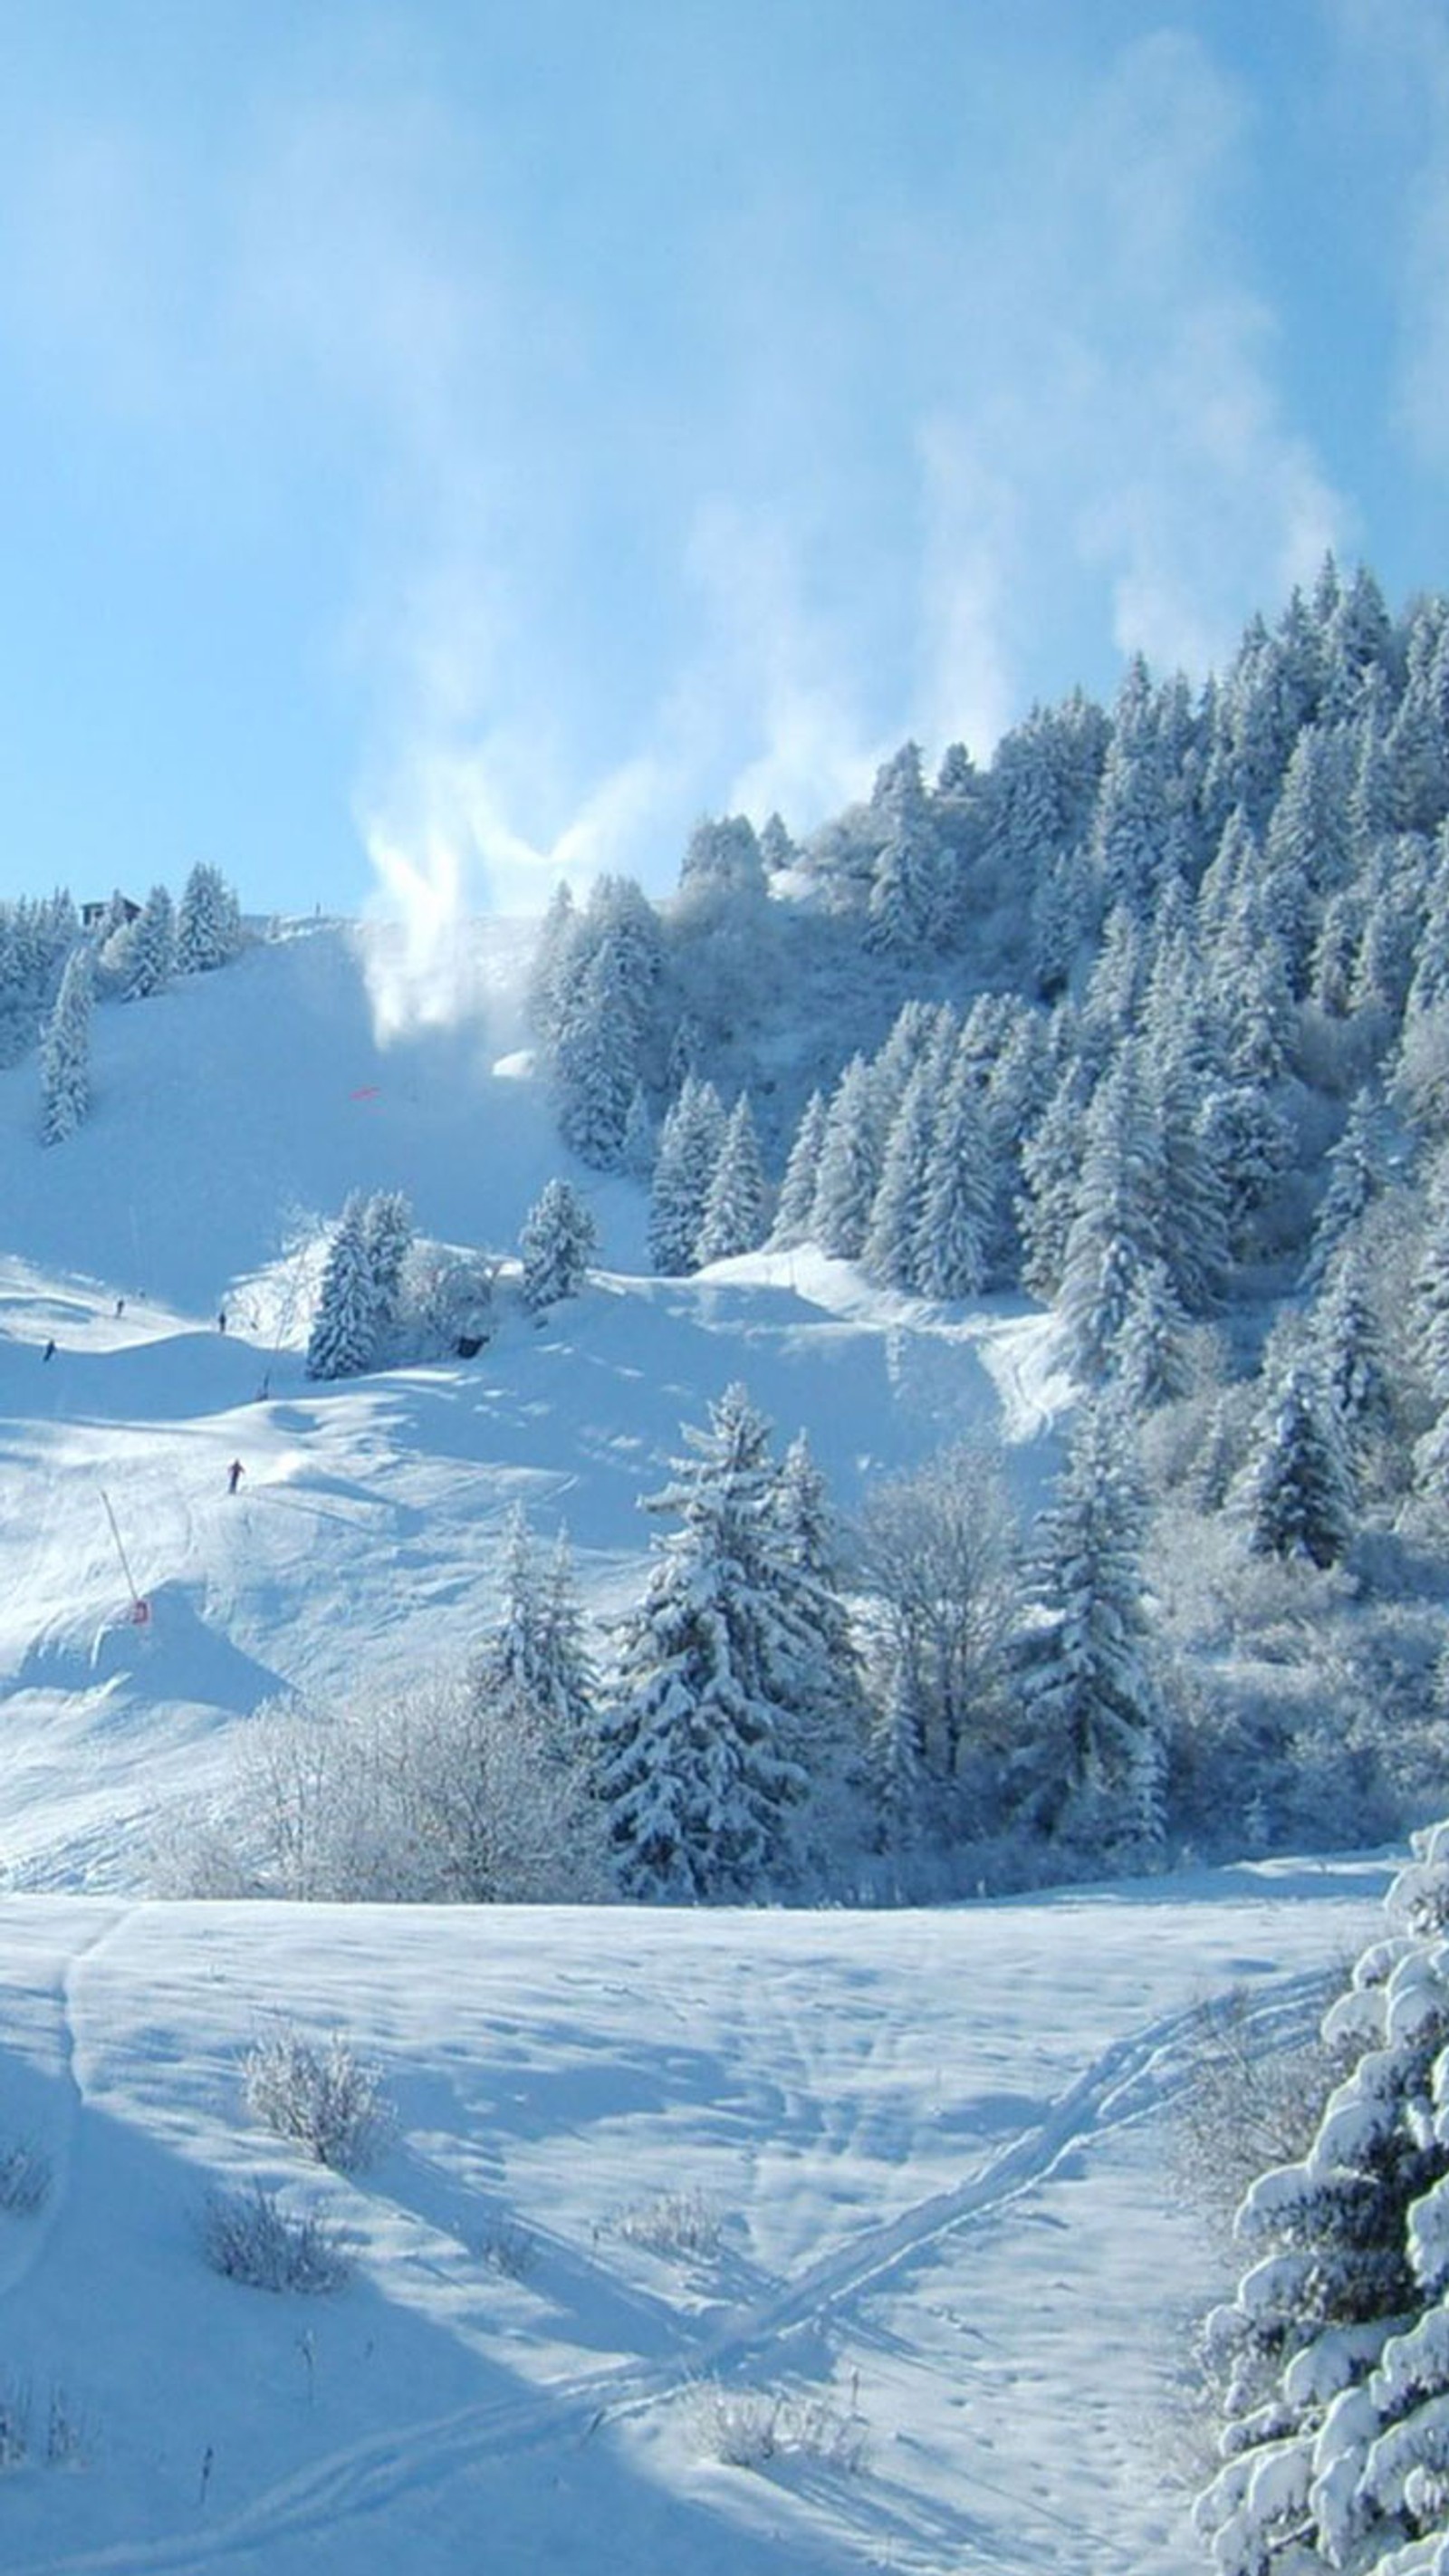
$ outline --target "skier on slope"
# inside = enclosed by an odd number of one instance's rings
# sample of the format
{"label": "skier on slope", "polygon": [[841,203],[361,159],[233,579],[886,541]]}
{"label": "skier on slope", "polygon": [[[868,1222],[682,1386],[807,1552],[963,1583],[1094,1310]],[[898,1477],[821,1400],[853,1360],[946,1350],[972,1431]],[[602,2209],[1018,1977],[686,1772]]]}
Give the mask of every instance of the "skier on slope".
{"label": "skier on slope", "polygon": [[241,1478],[245,1471],[242,1462],[238,1459],[234,1459],[231,1463],[228,1471],[228,1491],[230,1495],[235,1495]]}

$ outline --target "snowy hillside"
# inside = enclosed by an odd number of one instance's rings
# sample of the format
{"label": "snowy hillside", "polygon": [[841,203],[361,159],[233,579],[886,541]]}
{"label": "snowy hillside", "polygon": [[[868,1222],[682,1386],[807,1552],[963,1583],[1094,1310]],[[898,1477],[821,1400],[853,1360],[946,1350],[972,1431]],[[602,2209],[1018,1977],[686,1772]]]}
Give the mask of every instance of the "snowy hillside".
{"label": "snowy hillside", "polygon": [[[1168,2162],[1197,2003],[1240,1982],[1269,2029],[1304,2023],[1313,1979],[1373,1924],[1379,1873],[1265,1867],[1140,1889],[916,1915],[169,1906],[36,1895],[0,1913],[0,2157],[19,2138],[49,2177],[39,2209],[0,2217],[0,2558],[14,2576],[234,2571],[234,2576],[458,2576],[467,2569],[787,2576],[987,2568],[1043,2576],[1184,2576],[1200,2562],[1174,2466],[1185,2458],[1175,2399],[1192,2317],[1215,2283]],[[320,2168],[246,2118],[239,2077],[248,2046],[291,2019],[318,2039],[338,2030],[380,2065],[398,2126],[374,2166],[352,2178]],[[273,2295],[208,2270],[198,2233],[208,2192],[260,2185],[342,2230],[353,2273],[328,2296]]]}
{"label": "snowy hillside", "polygon": [[[1055,1452],[1048,1425],[1067,1388],[1052,1372],[1050,1330],[1018,1300],[953,1311],[862,1286],[853,1270],[806,1252],[744,1257],[682,1282],[643,1276],[642,1195],[628,1183],[581,1175],[601,1225],[603,1274],[539,1326],[515,1312],[477,1359],[317,1386],[301,1366],[316,1267],[299,1251],[354,1187],[405,1189],[424,1233],[511,1254],[525,1212],[552,1171],[570,1168],[523,1054],[517,997],[526,933],[495,923],[472,933],[465,1021],[381,1043],[357,932],[322,924],[252,950],[231,968],[96,1016],[93,1115],[61,1148],[36,1143],[34,1065],[0,1074],[0,1203],[9,1211],[0,1277],[0,1655],[3,1860],[11,1886],[144,1887],[157,1806],[200,1792],[230,1728],[279,1690],[349,1691],[362,1672],[431,1670],[466,1654],[492,1606],[503,1520],[521,1498],[543,1531],[566,1522],[587,1600],[606,1607],[634,1588],[649,1532],[637,1506],[659,1483],[685,1422],[738,1377],[786,1438],[803,1425],[838,1501],[849,1507],[872,1471],[895,1468],[973,1426],[1002,1432],[1027,1506]],[[150,1624],[130,1625],[127,1568]],[[226,1490],[233,1457],[246,1471],[235,1499]]]}

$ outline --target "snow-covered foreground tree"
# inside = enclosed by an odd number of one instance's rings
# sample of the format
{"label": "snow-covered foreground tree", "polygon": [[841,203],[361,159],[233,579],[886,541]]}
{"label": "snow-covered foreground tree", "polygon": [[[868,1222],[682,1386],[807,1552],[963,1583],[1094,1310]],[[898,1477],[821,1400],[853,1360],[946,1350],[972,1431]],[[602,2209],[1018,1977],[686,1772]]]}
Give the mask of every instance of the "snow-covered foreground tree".
{"label": "snow-covered foreground tree", "polygon": [[790,1871],[793,1816],[806,1794],[814,1713],[837,1695],[815,1613],[818,1572],[806,1563],[797,1525],[781,1504],[781,1470],[771,1457],[769,1426],[736,1384],[711,1408],[707,1429],[685,1429],[690,1455],[676,1463],[676,1479],[649,1507],[676,1517],[680,1526],[660,1540],[646,1597],[625,1631],[614,1702],[602,1717],[599,1782],[623,1886],[631,1894],[668,1902],[757,1897]]}
{"label": "snow-covered foreground tree", "polygon": [[1198,2523],[1224,2576],[1443,2576],[1449,2562],[1449,2028],[1449,1824],[1416,1838],[1416,1856],[1389,1891],[1387,1933],[1358,1960],[1349,1989],[1328,2012],[1324,2038],[1348,2063],[1303,2160],[1267,2172],[1250,2191],[1238,2221],[1253,2256],[1234,2301],[1209,2319],[1206,2352],[1224,2410],[1223,2465],[1198,2504]]}

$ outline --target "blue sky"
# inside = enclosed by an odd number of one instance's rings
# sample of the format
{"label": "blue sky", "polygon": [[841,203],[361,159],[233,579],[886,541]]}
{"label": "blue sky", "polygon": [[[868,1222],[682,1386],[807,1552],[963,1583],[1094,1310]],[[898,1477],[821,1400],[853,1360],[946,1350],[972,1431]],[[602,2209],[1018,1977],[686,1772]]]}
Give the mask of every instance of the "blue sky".
{"label": "blue sky", "polygon": [[422,0],[370,10],[365,0],[0,0],[0,892],[178,885],[196,856],[220,863],[252,909],[536,905],[560,873],[623,866],[663,891],[697,813],[776,806],[802,831],[869,782],[876,761],[912,733],[933,759],[956,736],[984,757],[1004,724],[1077,682],[1110,695],[1126,650],[1201,673],[1332,546],[1374,564],[1392,601],[1449,582],[1449,12],[1441,0],[1090,0]]}

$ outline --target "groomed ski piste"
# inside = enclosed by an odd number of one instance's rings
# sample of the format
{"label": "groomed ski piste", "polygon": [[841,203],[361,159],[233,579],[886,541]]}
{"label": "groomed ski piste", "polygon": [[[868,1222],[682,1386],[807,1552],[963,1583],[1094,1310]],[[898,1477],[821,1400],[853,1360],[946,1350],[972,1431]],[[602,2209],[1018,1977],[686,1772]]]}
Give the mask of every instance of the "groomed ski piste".
{"label": "groomed ski piste", "polygon": [[[570,1169],[528,1068],[515,1006],[525,934],[495,925],[467,945],[465,1010],[398,1013],[395,937],[312,923],[146,1003],[96,1014],[93,1117],[63,1148],[38,1147],[33,1063],[0,1075],[0,1862],[0,2146],[41,2179],[33,2207],[0,2208],[0,2562],[7,2570],[456,2576],[477,2569],[788,2576],[860,2569],[1185,2572],[1196,2567],[1181,2394],[1194,2318],[1223,2276],[1174,2172],[1174,2125],[1201,2005],[1236,1988],[1271,2029],[1306,2029],[1323,1976],[1373,1930],[1386,1867],[1267,1862],[1046,1898],[899,1912],[348,1908],[162,1900],[148,1894],[172,1816],[204,1800],[264,1700],[457,1663],[491,1612],[503,1523],[520,1500],[543,1535],[566,1523],[585,1600],[607,1610],[637,1592],[649,1531],[638,1507],[712,1397],[740,1378],[786,1440],[803,1425],[840,1505],[954,1434],[999,1436],[1023,1511],[1047,1490],[1068,1395],[1045,1320],[1019,1301],[948,1310],[882,1295],[810,1252],[749,1257],[680,1282],[646,1276],[640,1194]],[[353,1188],[403,1187],[426,1234],[510,1253],[525,1212],[555,1170],[587,1187],[602,1230],[601,1268],[585,1294],[536,1324],[514,1311],[478,1356],[320,1387],[302,1369],[315,1232]],[[242,2094],[247,2049],[291,2026],[379,2067],[393,2127],[366,2171],[333,2173],[255,2123]],[[350,2272],[330,2295],[274,2294],[218,2276],[200,2249],[208,2195],[257,2186],[335,2229]]]}

